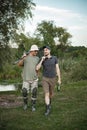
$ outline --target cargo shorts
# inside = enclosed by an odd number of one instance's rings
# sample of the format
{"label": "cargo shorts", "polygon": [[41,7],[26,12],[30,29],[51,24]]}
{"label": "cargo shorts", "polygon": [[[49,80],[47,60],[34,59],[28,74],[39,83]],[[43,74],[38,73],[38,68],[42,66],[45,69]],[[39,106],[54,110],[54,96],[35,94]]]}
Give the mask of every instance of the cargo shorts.
{"label": "cargo shorts", "polygon": [[52,95],[53,97],[54,92],[54,88],[56,84],[56,78],[51,78],[43,77],[42,80],[42,84],[44,92],[44,93],[48,93],[49,91],[51,97]]}

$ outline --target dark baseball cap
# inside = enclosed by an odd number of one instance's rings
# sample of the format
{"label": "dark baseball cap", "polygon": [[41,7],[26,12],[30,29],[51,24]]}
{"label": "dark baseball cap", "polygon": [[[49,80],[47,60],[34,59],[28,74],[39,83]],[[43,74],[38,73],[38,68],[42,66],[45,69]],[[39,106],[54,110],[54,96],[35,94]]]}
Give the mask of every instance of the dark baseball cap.
{"label": "dark baseball cap", "polygon": [[52,49],[48,46],[43,46],[43,50],[44,49],[46,48],[50,50]]}

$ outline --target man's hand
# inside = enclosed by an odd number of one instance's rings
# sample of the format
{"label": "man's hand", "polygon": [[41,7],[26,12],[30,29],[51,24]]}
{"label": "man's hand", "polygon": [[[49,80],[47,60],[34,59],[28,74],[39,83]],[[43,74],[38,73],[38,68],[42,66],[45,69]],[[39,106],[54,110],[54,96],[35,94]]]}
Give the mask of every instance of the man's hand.
{"label": "man's hand", "polygon": [[58,79],[58,84],[61,85],[61,80]]}
{"label": "man's hand", "polygon": [[44,61],[46,57],[44,55],[41,60]]}
{"label": "man's hand", "polygon": [[21,58],[21,59],[25,57],[26,57],[26,53],[24,53]]}

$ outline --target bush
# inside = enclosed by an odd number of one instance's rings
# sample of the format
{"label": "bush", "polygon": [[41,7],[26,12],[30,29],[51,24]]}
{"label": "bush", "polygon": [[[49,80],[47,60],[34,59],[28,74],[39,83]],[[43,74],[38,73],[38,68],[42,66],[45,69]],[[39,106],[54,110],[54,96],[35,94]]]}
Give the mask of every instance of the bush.
{"label": "bush", "polygon": [[71,79],[75,81],[83,80],[87,80],[87,61],[85,60],[79,62],[75,65],[74,65],[71,76]]}

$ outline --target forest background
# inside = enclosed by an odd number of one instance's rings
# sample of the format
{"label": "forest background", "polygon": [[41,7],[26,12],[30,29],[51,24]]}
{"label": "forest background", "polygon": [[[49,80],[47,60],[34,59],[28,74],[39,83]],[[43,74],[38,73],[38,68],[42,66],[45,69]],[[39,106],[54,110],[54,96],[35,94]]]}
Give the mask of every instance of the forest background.
{"label": "forest background", "polygon": [[[62,27],[58,27],[55,25],[55,21],[45,21],[45,20],[40,23],[37,24],[37,27],[32,37],[31,37],[29,33],[28,32],[25,36],[24,31],[24,23],[27,18],[30,19],[33,17],[32,10],[34,10],[36,6],[36,4],[31,0],[18,0],[11,1],[9,0],[5,1],[1,0],[0,11],[1,9],[0,18],[1,23],[0,32],[0,39],[1,37],[0,46],[0,82],[5,82],[5,81],[9,83],[18,83],[22,81],[21,73],[23,68],[19,68],[16,63],[22,56],[24,52],[28,54],[31,45],[33,44],[37,44],[41,50],[41,48],[45,45],[47,45],[51,47],[51,51],[52,55],[56,55],[58,57],[61,73],[62,79],[62,83],[66,83],[71,82],[82,80],[87,80],[87,48],[83,46],[79,46],[77,47],[71,46],[71,42],[72,34],[70,34],[66,28]],[[40,58],[43,54],[44,53],[40,50],[38,55]],[[17,48],[12,47],[15,43]],[[41,78],[41,72],[40,74],[40,80]]]}

